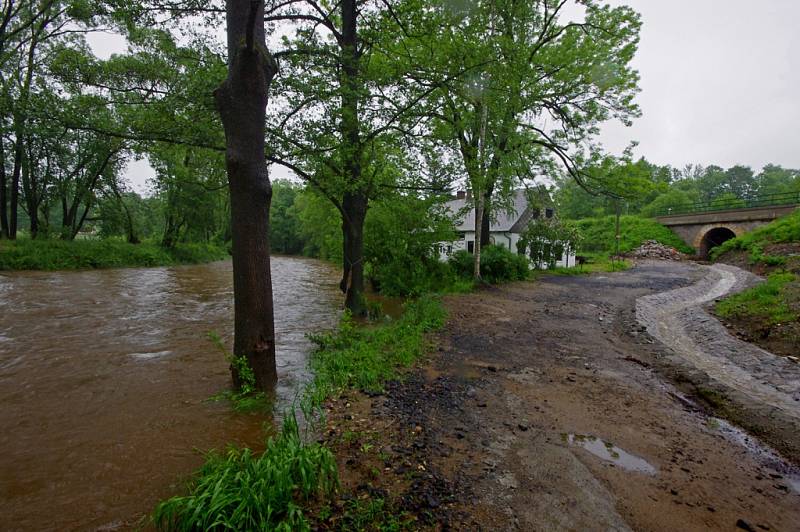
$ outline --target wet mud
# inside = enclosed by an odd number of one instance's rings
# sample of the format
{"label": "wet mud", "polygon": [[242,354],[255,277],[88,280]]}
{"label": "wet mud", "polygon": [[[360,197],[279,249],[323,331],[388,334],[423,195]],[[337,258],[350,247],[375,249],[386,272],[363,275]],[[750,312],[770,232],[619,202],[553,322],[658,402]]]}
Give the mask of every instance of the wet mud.
{"label": "wet mud", "polygon": [[[434,339],[436,347],[428,363],[378,397],[357,396],[331,403],[325,439],[338,451],[346,496],[390,499],[418,528],[468,530],[732,530],[745,527],[755,530],[797,530],[800,525],[800,498],[797,467],[769,444],[799,437],[761,420],[768,444],[716,416],[697,387],[712,389],[712,380],[649,334],[635,317],[638,298],[692,286],[706,278],[707,269],[681,263],[644,262],[628,272],[582,277],[553,277],[447,298],[450,321]],[[714,396],[750,420],[767,409],[748,394],[725,395],[725,383],[718,383]],[[336,528],[336,523],[322,522],[322,527]]]}
{"label": "wet mud", "polygon": [[[184,479],[203,462],[203,452],[236,443],[259,449],[272,420],[264,415],[235,414],[228,403],[208,400],[230,387],[230,375],[223,355],[206,336],[214,330],[228,346],[232,343],[232,275],[229,261],[202,266],[49,273],[17,273],[0,276],[0,500],[0,530],[134,530],[159,500],[182,492]],[[310,346],[305,334],[337,323],[340,298],[336,288],[336,269],[318,261],[278,257],[273,259],[279,368],[278,411],[292,400],[306,378],[306,356]]]}

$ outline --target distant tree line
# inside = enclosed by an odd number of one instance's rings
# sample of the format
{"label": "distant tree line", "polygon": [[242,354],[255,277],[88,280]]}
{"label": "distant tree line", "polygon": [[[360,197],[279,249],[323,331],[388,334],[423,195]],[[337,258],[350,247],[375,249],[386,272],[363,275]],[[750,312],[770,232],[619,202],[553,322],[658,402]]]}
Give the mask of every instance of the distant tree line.
{"label": "distant tree line", "polygon": [[767,195],[789,193],[800,193],[800,171],[770,164],[757,173],[751,167],[738,165],[727,169],[715,166],[688,165],[682,168],[654,165],[642,159],[637,162],[618,166],[606,175],[610,191],[620,190],[617,195],[590,194],[570,179],[563,178],[558,180],[554,195],[560,217],[570,219],[579,219],[616,214],[618,201],[623,214],[639,214],[645,216],[653,216],[679,205],[699,203],[712,205],[716,203],[733,206],[744,204],[745,200]]}

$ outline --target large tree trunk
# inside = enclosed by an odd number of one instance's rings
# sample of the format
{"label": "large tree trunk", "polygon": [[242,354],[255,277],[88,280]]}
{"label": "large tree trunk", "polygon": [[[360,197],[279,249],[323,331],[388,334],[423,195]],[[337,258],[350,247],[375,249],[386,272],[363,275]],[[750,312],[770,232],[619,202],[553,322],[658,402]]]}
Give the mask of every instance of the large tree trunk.
{"label": "large tree trunk", "polygon": [[485,210],[484,205],[484,196],[481,192],[476,195],[475,210],[475,232],[473,272],[473,276],[475,280],[481,280],[481,260],[482,244],[483,240],[482,235],[483,219]]}
{"label": "large tree trunk", "polygon": [[340,287],[345,294],[345,306],[353,315],[363,317],[368,313],[364,297],[364,224],[367,212],[368,198],[362,194],[348,194],[344,196],[342,205],[343,209],[343,277]]}
{"label": "large tree trunk", "polygon": [[25,130],[27,119],[27,108],[35,63],[35,53],[40,35],[46,24],[43,20],[39,30],[33,33],[27,56],[27,70],[19,99],[16,104],[19,108],[15,113],[14,119],[15,137],[15,159],[11,185],[10,202],[9,238],[16,239],[18,227],[18,213],[20,178],[22,167],[22,160],[25,155],[23,140],[25,135]]}
{"label": "large tree trunk", "polygon": [[491,244],[491,218],[494,213],[492,205],[493,186],[491,183],[484,194],[484,206],[482,219],[481,236],[481,241],[480,243],[482,249]]}
{"label": "large tree trunk", "polygon": [[360,131],[360,74],[359,70],[360,52],[358,48],[357,17],[357,0],[341,0],[342,24],[340,86],[341,92],[341,109],[342,157],[345,176],[351,187],[342,196],[343,232],[343,278],[340,286],[345,295],[345,307],[355,316],[362,317],[366,315],[366,306],[364,300],[363,251],[364,233],[364,223],[368,207],[368,196],[363,190],[362,175],[362,161],[363,149]]}
{"label": "large tree trunk", "polygon": [[478,148],[478,166],[480,174],[479,182],[481,186],[477,187],[473,192],[475,199],[475,218],[474,267],[473,276],[476,281],[481,280],[481,257],[483,237],[483,224],[485,213],[485,196],[488,184],[487,180],[486,149],[486,141],[488,118],[488,106],[482,103],[480,130],[480,136]]}
{"label": "large tree trunk", "polygon": [[0,239],[9,237],[8,208],[8,195],[7,174],[5,166],[6,161],[5,152],[5,143],[3,137],[3,132],[0,128]]}
{"label": "large tree trunk", "polygon": [[[266,48],[263,3],[246,0],[226,0],[228,52],[228,77],[214,93],[226,136],[226,163],[230,191],[233,250],[235,330],[234,356],[246,358],[255,375],[255,387],[268,392],[277,381],[272,290],[270,267],[269,212],[272,192],[264,151],[266,110],[269,88],[277,70],[277,64]],[[233,365],[231,369],[235,387],[242,387],[242,376]]]}
{"label": "large tree trunk", "polygon": [[9,211],[10,209],[9,224],[9,238],[15,240],[17,236],[18,226],[18,216],[19,194],[22,159],[24,152],[22,144],[22,138],[18,131],[14,151],[15,157],[13,171],[11,181],[10,200]]}
{"label": "large tree trunk", "polygon": [[30,222],[30,235],[32,239],[36,239],[39,233],[39,205],[41,195],[39,189],[39,180],[37,174],[38,168],[34,168],[33,163],[35,156],[31,147],[30,137],[27,144],[28,148],[26,156],[23,160],[22,176],[23,180],[23,189],[25,193],[25,203]]}

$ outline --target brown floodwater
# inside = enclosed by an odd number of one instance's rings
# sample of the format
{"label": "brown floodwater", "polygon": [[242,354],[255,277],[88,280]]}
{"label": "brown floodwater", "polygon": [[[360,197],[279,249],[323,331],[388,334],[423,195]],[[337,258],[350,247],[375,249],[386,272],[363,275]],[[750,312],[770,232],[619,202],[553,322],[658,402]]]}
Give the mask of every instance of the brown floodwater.
{"label": "brown floodwater", "polygon": [[[229,387],[230,377],[224,357],[206,336],[213,330],[232,345],[232,274],[230,261],[200,266],[47,273],[33,272],[0,274],[0,530],[103,530],[134,528],[159,500],[180,492],[186,477],[203,462],[203,452],[235,443],[258,447],[263,443],[264,425],[272,421],[263,415],[233,413],[228,403],[208,399]],[[331,327],[337,320],[340,302],[335,269],[328,264],[308,259],[274,257],[273,272],[279,382],[277,410],[289,405],[308,376],[306,361],[310,346],[305,333]]]}

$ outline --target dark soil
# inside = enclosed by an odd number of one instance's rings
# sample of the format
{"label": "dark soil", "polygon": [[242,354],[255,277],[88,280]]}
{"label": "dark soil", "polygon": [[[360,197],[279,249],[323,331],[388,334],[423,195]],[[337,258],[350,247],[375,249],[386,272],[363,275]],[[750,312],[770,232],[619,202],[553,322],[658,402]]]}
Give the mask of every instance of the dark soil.
{"label": "dark soil", "polygon": [[697,279],[697,270],[677,263],[648,263],[622,273],[584,277],[554,277],[447,298],[450,321],[434,339],[436,347],[428,363],[374,398],[356,394],[330,403],[326,440],[337,452],[343,484],[341,501],[317,523],[321,529],[376,528],[380,519],[355,521],[353,510],[379,500],[386,504],[384,514],[414,529],[495,530],[733,530],[740,521],[757,530],[794,530],[800,522],[800,495],[793,491],[792,467],[756,445],[751,438],[708,416],[672,383],[710,403],[731,404],[723,391],[708,389],[702,394],[694,378],[671,366],[667,354],[634,323],[633,310],[637,297],[686,285]]}

